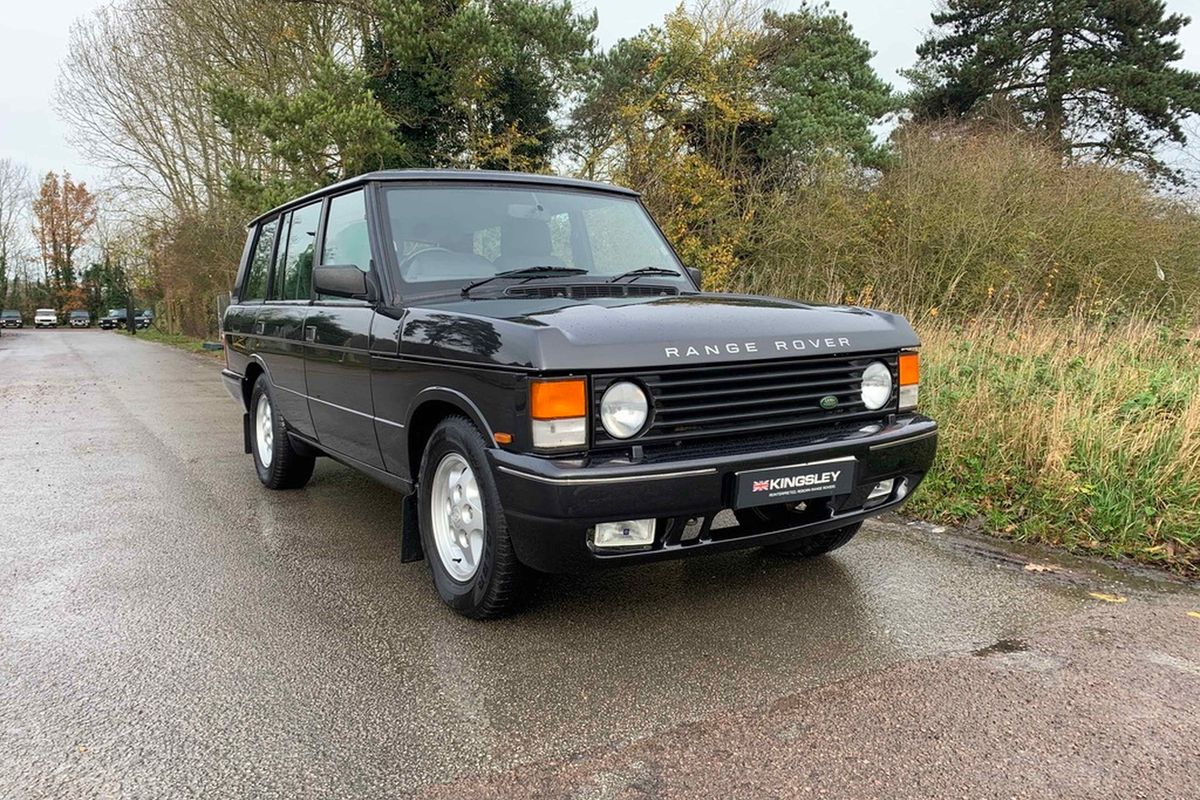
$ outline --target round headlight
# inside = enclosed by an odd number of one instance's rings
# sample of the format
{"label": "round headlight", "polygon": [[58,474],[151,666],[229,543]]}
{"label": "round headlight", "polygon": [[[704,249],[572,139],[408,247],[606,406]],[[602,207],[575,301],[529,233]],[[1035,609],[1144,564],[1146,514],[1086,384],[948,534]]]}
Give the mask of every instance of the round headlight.
{"label": "round headlight", "polygon": [[640,431],[648,419],[649,405],[646,396],[642,389],[634,383],[622,381],[611,385],[603,394],[600,407],[601,422],[606,432],[615,438],[624,439],[632,437]]}
{"label": "round headlight", "polygon": [[889,401],[892,391],[892,375],[887,366],[881,362],[877,361],[868,364],[863,373],[861,391],[862,400],[867,409],[872,410],[880,409]]}

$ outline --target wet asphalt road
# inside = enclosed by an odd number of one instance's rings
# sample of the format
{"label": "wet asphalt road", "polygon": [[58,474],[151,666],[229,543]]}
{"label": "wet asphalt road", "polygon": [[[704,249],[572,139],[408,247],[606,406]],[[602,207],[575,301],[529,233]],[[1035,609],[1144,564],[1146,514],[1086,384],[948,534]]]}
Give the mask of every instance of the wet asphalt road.
{"label": "wet asphalt road", "polygon": [[[218,362],[105,331],[22,331],[0,337],[0,797],[380,797],[408,795],[502,797],[1200,797],[1200,617],[1198,588],[901,522],[875,523],[834,556],[809,562],[780,561],[752,551],[571,578],[546,578],[530,593],[521,616],[487,624],[459,619],[437,602],[423,564],[398,563],[398,496],[337,464],[322,462],[307,490],[276,494],[261,488],[241,447],[239,411],[220,386]],[[1027,572],[1028,560],[1058,564],[1059,572]],[[1126,602],[1106,603],[1088,592],[1118,595]]]}

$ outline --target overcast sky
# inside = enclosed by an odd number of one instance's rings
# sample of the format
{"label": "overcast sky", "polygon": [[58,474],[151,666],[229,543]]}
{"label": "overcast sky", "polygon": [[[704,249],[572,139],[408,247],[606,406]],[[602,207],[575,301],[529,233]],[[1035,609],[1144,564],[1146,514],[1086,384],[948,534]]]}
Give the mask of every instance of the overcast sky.
{"label": "overcast sky", "polygon": [[[0,17],[0,155],[27,164],[37,176],[51,169],[67,170],[94,183],[101,174],[88,162],[86,152],[79,152],[67,142],[65,129],[52,110],[52,96],[59,63],[65,55],[70,23],[104,3],[99,0],[8,0]],[[846,12],[857,34],[868,41],[875,52],[874,65],[882,77],[896,86],[904,85],[896,71],[912,65],[916,45],[929,24],[933,0],[830,0],[833,8]],[[605,47],[661,19],[679,0],[577,0],[577,7],[599,11],[598,39]],[[1181,39],[1185,50],[1184,66],[1200,71],[1200,20],[1185,28]],[[1167,0],[1167,9],[1200,19],[1200,0]],[[779,0],[774,4],[782,10],[798,7],[800,0]]]}

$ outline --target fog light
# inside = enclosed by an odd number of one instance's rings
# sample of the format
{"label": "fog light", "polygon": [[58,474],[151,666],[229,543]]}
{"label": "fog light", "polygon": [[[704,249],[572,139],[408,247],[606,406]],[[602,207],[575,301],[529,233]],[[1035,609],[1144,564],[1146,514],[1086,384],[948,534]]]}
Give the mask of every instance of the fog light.
{"label": "fog light", "polygon": [[869,502],[887,497],[891,494],[893,487],[895,483],[895,479],[888,479],[877,483],[870,492],[867,498],[867,502]]}
{"label": "fog light", "polygon": [[895,495],[897,500],[901,500],[906,497],[910,490],[909,484],[906,478],[899,480],[895,490]]}
{"label": "fog light", "polygon": [[648,546],[653,544],[656,519],[644,519],[602,523],[596,525],[594,531],[593,542],[596,548],[623,548]]}

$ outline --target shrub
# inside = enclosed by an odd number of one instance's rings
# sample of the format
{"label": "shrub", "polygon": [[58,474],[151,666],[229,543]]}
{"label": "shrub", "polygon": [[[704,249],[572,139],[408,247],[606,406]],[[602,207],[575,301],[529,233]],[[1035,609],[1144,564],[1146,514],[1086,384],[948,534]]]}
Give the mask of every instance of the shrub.
{"label": "shrub", "polygon": [[805,183],[792,190],[760,198],[750,243],[743,255],[737,286],[744,290],[827,301],[876,303],[896,308],[963,316],[994,310],[997,304],[1057,314],[1084,308],[1097,317],[1137,312],[1159,316],[1190,313],[1200,282],[1200,218],[1186,204],[1157,195],[1140,177],[1120,169],[1093,164],[1062,165],[1059,156],[1036,140],[1017,132],[981,132],[942,127],[911,128],[897,138],[895,162],[881,176],[862,176],[831,163],[812,170]]}

